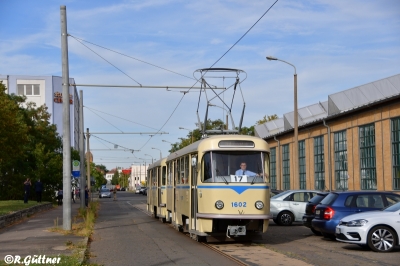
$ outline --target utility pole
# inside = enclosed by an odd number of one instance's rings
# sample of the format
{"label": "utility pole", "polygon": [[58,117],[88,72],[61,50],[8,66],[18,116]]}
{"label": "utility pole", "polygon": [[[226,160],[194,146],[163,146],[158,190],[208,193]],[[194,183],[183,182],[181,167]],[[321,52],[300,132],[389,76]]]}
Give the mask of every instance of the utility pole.
{"label": "utility pole", "polygon": [[80,123],[79,130],[79,139],[80,159],[80,206],[81,208],[85,208],[85,188],[86,184],[85,179],[85,163],[84,165],[85,157],[85,148],[84,141],[85,133],[84,135],[83,106],[83,92],[84,91],[80,90],[80,104],[79,119]]}
{"label": "utility pole", "polygon": [[89,198],[90,200],[91,192],[91,186],[90,165],[90,152],[89,139],[90,135],[89,132],[89,128],[87,128],[87,137],[86,135],[87,141],[87,151],[86,155],[87,165],[87,186],[89,193]]}
{"label": "utility pole", "polygon": [[62,65],[62,89],[63,111],[63,196],[64,200],[63,209],[63,229],[69,231],[72,229],[71,212],[71,143],[70,120],[70,112],[69,89],[69,76],[68,53],[68,43],[66,6],[61,6],[60,9],[61,35],[61,43]]}

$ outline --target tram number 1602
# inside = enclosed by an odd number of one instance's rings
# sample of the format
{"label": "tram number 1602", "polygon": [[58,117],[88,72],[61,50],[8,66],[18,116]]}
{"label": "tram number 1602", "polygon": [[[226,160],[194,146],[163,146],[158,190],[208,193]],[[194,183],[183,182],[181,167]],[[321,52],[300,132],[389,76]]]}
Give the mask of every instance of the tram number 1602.
{"label": "tram number 1602", "polygon": [[232,207],[246,207],[247,203],[245,202],[233,202],[231,203]]}

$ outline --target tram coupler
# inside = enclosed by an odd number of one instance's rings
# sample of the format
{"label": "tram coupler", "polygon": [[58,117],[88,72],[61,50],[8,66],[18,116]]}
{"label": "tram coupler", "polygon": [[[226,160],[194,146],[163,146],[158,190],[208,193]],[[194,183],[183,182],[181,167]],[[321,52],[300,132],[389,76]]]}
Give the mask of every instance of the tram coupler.
{"label": "tram coupler", "polygon": [[246,226],[228,226],[227,229],[226,235],[229,239],[230,237],[231,236],[237,236],[246,235]]}

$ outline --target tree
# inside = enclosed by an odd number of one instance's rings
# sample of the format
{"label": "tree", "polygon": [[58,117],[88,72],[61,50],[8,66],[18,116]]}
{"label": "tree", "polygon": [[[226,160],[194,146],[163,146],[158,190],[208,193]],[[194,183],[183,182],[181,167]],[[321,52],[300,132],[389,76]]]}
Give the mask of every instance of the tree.
{"label": "tree", "polygon": [[270,117],[270,115],[266,116],[265,114],[263,118],[263,119],[256,121],[256,125],[260,125],[272,120],[278,119],[278,116],[275,114],[271,115]]}
{"label": "tree", "polygon": [[119,174],[117,168],[116,171],[113,176],[111,182],[112,185],[118,185],[119,179]]}
{"label": "tree", "polygon": [[[62,185],[62,141],[56,130],[56,126],[49,123],[50,115],[47,111],[47,106],[42,106],[38,107],[32,102],[25,103],[26,97],[13,94],[6,94],[4,85],[0,83],[0,113],[1,113],[0,126],[0,199],[16,199],[21,198],[22,185],[26,178],[31,178],[33,184],[40,178],[44,186],[43,200],[50,200],[55,189]],[[30,194],[34,196],[34,185]]]}
{"label": "tree", "polygon": [[127,174],[121,173],[119,177],[119,183],[117,183],[121,185],[121,187],[128,187],[128,181],[129,175]]}
{"label": "tree", "polygon": [[101,164],[100,165],[96,165],[97,169],[98,167],[100,171],[104,174],[108,172],[109,172],[106,167],[107,166],[105,166]]}
{"label": "tree", "polygon": [[240,134],[243,135],[247,135],[254,136],[254,126],[250,126],[252,127],[242,127],[241,130]]}
{"label": "tree", "polygon": [[107,183],[107,181],[104,176],[104,174],[99,166],[92,162],[90,163],[91,167],[91,177],[93,177],[95,181],[95,182],[94,186],[96,190]]}

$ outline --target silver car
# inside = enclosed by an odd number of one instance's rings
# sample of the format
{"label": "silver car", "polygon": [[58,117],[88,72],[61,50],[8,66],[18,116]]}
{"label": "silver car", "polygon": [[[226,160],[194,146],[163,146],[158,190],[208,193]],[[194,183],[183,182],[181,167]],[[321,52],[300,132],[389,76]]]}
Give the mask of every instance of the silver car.
{"label": "silver car", "polygon": [[344,217],[336,228],[336,239],[339,241],[353,244],[357,244],[361,246],[369,246],[373,251],[380,252],[389,252],[394,250],[396,246],[400,246],[400,202],[386,208],[381,211],[371,211],[354,214]]}
{"label": "silver car", "polygon": [[270,212],[273,217],[273,221],[277,224],[286,226],[290,225],[295,221],[302,222],[302,218],[305,212],[306,205],[310,199],[316,195],[320,191],[312,190],[287,190],[272,197],[270,201]]}
{"label": "silver car", "polygon": [[111,193],[109,189],[107,188],[102,188],[99,193],[99,198],[103,198],[106,197],[111,198]]}

